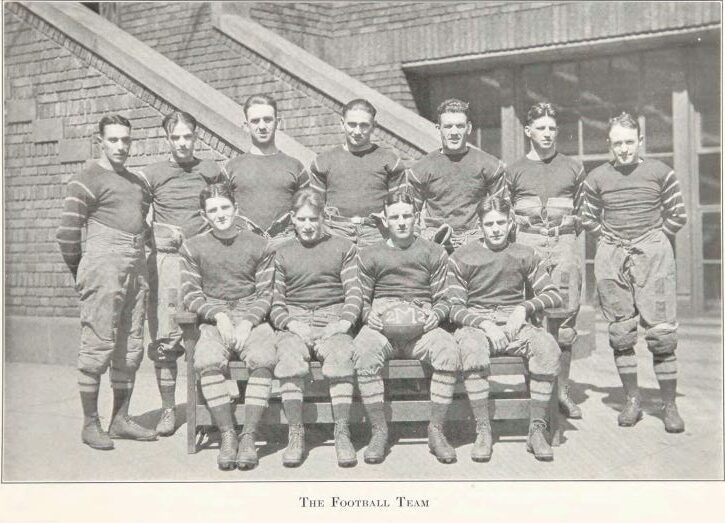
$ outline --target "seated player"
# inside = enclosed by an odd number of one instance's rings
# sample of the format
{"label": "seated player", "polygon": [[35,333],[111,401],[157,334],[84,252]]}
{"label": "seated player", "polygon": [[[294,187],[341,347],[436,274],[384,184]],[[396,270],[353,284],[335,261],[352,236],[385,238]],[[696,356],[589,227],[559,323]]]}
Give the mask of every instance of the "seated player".
{"label": "seated player", "polygon": [[[547,440],[546,410],[560,366],[560,350],[555,339],[543,329],[527,321],[532,315],[561,305],[561,298],[540,258],[532,248],[509,241],[514,219],[509,200],[494,196],[482,201],[478,211],[484,238],[461,248],[452,255],[449,261],[448,289],[451,308],[451,318],[458,328],[454,334],[461,353],[461,360],[467,387],[477,423],[477,439],[472,457],[476,461],[487,461],[491,457],[492,438],[487,409],[488,395],[487,377],[492,355],[513,355],[528,359],[530,374],[530,425],[526,448],[539,460],[548,461],[553,460],[553,452]],[[525,290],[528,286],[535,296],[525,301]]]}
{"label": "seated player", "polygon": [[277,335],[277,362],[274,373],[280,381],[283,407],[289,424],[289,444],[283,455],[283,465],[296,466],[302,463],[304,456],[304,427],[302,417],[302,407],[304,379],[309,373],[309,361],[312,355],[323,362],[322,373],[328,378],[335,426],[335,446],[338,463],[342,468],[357,465],[356,452],[350,440],[348,421],[353,391],[353,339],[349,332],[357,320],[362,308],[362,299],[357,276],[357,248],[348,240],[328,234],[324,224],[324,200],[321,193],[309,188],[297,192],[293,199],[292,218],[297,237],[281,244],[276,250],[274,292],[270,320],[279,331]]}
{"label": "seated player", "polygon": [[[221,445],[218,461],[219,468],[225,470],[254,468],[258,463],[255,445],[256,427],[267,405],[271,390],[272,371],[275,361],[274,333],[270,325],[263,321],[270,310],[274,270],[272,254],[267,251],[265,239],[245,229],[239,230],[233,225],[236,208],[231,188],[226,184],[212,184],[200,192],[200,203],[205,218],[213,228],[184,242],[181,248],[183,264],[181,273],[185,307],[196,314],[202,322],[194,356],[194,368],[200,379],[202,394],[221,435]],[[230,395],[225,384],[225,376],[228,372],[228,360],[236,357],[245,363],[251,374],[245,393],[245,422],[239,441],[236,436]]]}
{"label": "seated player", "polygon": [[[381,463],[385,458],[388,430],[383,408],[384,386],[381,371],[386,360],[396,358],[418,359],[429,363],[434,369],[431,384],[431,409],[428,437],[429,448],[441,463],[453,463],[456,459],[455,450],[446,439],[443,428],[448,408],[452,401],[459,362],[459,355],[453,336],[437,325],[448,317],[449,308],[446,298],[447,255],[443,247],[414,235],[414,225],[418,217],[414,199],[407,191],[399,190],[386,198],[384,208],[385,223],[389,234],[389,240],[361,249],[359,256],[359,275],[363,298],[363,326],[355,339],[355,367],[360,392],[372,429],[372,437],[364,455],[366,463]],[[397,309],[403,312],[406,305],[423,319],[421,329],[413,336],[392,336],[382,318]]]}

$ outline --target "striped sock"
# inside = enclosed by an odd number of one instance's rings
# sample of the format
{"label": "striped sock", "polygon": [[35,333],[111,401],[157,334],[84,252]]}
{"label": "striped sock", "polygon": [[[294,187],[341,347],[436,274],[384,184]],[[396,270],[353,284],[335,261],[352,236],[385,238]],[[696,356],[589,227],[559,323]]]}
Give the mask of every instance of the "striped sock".
{"label": "striped sock", "polygon": [[625,394],[629,397],[634,396],[637,392],[638,387],[637,364],[636,355],[633,347],[625,350],[616,350],[614,353],[615,364],[624,388]]}
{"label": "striped sock", "polygon": [[368,420],[372,427],[373,426],[383,427],[387,426],[387,421],[385,417],[384,407],[382,401],[381,402],[369,403],[364,403],[365,408]]}
{"label": "striped sock", "polygon": [[130,400],[134,385],[135,374],[127,370],[120,370],[112,367],[110,371],[110,379],[113,392],[113,397],[112,418],[117,415],[128,416],[128,412],[130,404]]}
{"label": "striped sock", "polygon": [[457,377],[455,372],[434,371],[431,380],[430,389],[431,401],[436,404],[449,405],[453,399]]}
{"label": "striped sock", "polygon": [[83,371],[79,371],[78,376],[78,385],[79,387],[83,413],[86,418],[98,416],[98,401],[100,385],[100,376],[95,374],[91,374]]}
{"label": "striped sock", "polygon": [[383,403],[384,399],[384,383],[382,377],[378,375],[358,375],[357,380],[360,393],[362,400],[365,405],[370,404]]}
{"label": "striped sock", "polygon": [[475,420],[488,419],[488,410],[489,382],[485,377],[483,371],[471,371],[464,374],[464,383],[469,399]]}
{"label": "striped sock", "polygon": [[223,374],[219,371],[208,371],[201,375],[200,380],[201,391],[204,398],[211,413],[213,419],[220,431],[232,430],[234,426],[230,401]]}
{"label": "striped sock", "polygon": [[254,433],[264,412],[268,405],[268,401],[271,393],[272,381],[272,374],[270,370],[265,368],[253,370],[247,383],[245,398],[245,416],[244,431]]}
{"label": "striped sock", "polygon": [[333,412],[333,418],[337,421],[349,419],[349,414],[352,401],[353,383],[351,378],[338,379],[330,380],[329,387]]}
{"label": "striped sock", "polygon": [[673,353],[664,355],[653,355],[654,371],[659,384],[662,398],[664,402],[675,402],[677,386],[677,374],[678,368],[676,355]]}
{"label": "striped sock", "polygon": [[172,363],[167,363],[162,366],[157,364],[155,368],[156,379],[162,402],[162,408],[173,408],[175,405],[175,398],[176,380],[178,372],[178,367],[175,361]]}
{"label": "striped sock", "polygon": [[290,425],[298,425],[303,423],[302,408],[304,380],[301,378],[286,378],[280,380],[281,396],[284,412]]}
{"label": "striped sock", "polygon": [[554,377],[549,378],[545,377],[532,375],[530,379],[530,416],[531,420],[538,419],[546,419],[546,413],[548,405],[553,389],[553,381]]}

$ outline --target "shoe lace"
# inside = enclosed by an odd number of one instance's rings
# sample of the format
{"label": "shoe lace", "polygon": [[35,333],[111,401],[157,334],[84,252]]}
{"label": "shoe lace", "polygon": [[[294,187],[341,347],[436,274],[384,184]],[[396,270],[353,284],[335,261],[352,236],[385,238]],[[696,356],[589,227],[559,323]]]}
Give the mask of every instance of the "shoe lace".
{"label": "shoe lace", "polygon": [[304,432],[304,427],[301,425],[294,425],[290,427],[289,434],[289,446],[297,446],[302,444]]}
{"label": "shoe lace", "polygon": [[229,430],[231,431],[225,431],[221,433],[221,439],[222,445],[227,444],[231,444],[236,436],[234,432],[234,431]]}
{"label": "shoe lace", "polygon": [[535,419],[531,424],[530,433],[532,434],[537,432],[544,433],[547,429],[547,423],[545,420],[539,419]]}
{"label": "shoe lace", "polygon": [[350,431],[348,423],[344,422],[337,422],[335,423],[334,434],[335,436],[342,435],[350,436]]}

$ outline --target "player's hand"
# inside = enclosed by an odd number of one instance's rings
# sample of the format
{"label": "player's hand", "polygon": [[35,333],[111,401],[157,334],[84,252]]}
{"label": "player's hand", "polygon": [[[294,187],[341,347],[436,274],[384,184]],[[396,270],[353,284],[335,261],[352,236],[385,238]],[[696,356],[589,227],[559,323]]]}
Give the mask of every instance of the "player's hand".
{"label": "player's hand", "polygon": [[320,337],[321,339],[325,339],[337,334],[343,334],[348,332],[352,324],[347,320],[340,320],[338,321],[329,323],[324,329]]}
{"label": "player's hand", "polygon": [[504,329],[503,329],[491,321],[484,321],[480,328],[483,330],[490,341],[494,350],[501,351],[505,349],[509,342],[509,340]]}
{"label": "player's hand", "polygon": [[301,337],[306,344],[311,344],[313,340],[312,337],[312,331],[310,327],[305,323],[298,321],[294,320],[289,322],[287,329],[288,331]]}
{"label": "player's hand", "polygon": [[527,313],[525,308],[521,306],[516,306],[509,317],[504,327],[509,339],[514,340],[519,331],[526,321],[527,317]]}
{"label": "player's hand", "polygon": [[368,316],[367,321],[367,325],[374,330],[379,331],[383,331],[383,325],[382,320],[380,316],[377,312],[371,310]]}
{"label": "player's hand", "polygon": [[233,347],[235,338],[233,322],[225,312],[219,312],[214,317],[217,328],[224,344],[228,347]]}
{"label": "player's hand", "polygon": [[426,333],[436,328],[439,324],[439,319],[437,315],[432,311],[430,311],[425,321],[423,330],[425,334]]}
{"label": "player's hand", "polygon": [[241,351],[249,336],[253,327],[251,322],[248,320],[243,320],[237,326],[234,330],[234,344],[233,349],[237,352]]}

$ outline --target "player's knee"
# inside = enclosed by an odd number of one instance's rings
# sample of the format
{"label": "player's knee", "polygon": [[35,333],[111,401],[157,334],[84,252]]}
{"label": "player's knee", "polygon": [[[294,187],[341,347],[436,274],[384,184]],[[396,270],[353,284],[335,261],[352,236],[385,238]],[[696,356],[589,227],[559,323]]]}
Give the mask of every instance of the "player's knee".
{"label": "player's knee", "polygon": [[111,363],[107,358],[97,355],[86,353],[80,353],[78,360],[78,370],[95,375],[101,375],[105,373]]}
{"label": "player's knee", "polygon": [[324,359],[322,368],[322,372],[324,376],[331,379],[352,377],[354,373],[353,356],[353,346],[349,336],[345,335],[336,335],[326,340],[326,345],[324,349]]}
{"label": "player's knee", "polygon": [[636,344],[637,338],[637,318],[630,318],[611,322],[608,327],[609,333],[609,341],[612,348],[616,350],[631,348]]}
{"label": "player's knee", "polygon": [[645,333],[645,339],[649,350],[652,354],[659,355],[665,355],[674,353],[677,347],[677,325],[670,323],[660,323],[647,329]]}
{"label": "player's knee", "polygon": [[193,367],[195,372],[199,375],[201,375],[206,372],[217,371],[223,371],[227,364],[226,360],[221,355],[214,347],[202,344],[198,344],[196,350],[195,349]]}
{"label": "player's knee", "polygon": [[430,346],[429,351],[431,364],[436,371],[455,372],[459,370],[460,360],[460,355],[458,347],[452,335],[440,329],[431,332]]}
{"label": "player's knee", "polygon": [[488,340],[482,331],[469,327],[464,327],[457,330],[454,337],[458,346],[461,363],[461,370],[465,372],[469,371],[478,370],[487,371],[490,367],[490,345]]}
{"label": "player's knee", "polygon": [[529,365],[531,372],[546,376],[554,376],[558,374],[560,369],[560,361],[561,351],[557,342],[549,333],[542,330],[531,337],[529,344],[529,353],[530,351]]}
{"label": "player's knee", "polygon": [[276,346],[276,360],[274,366],[274,375],[278,378],[286,378],[305,377],[309,371],[309,350],[303,340],[298,336],[288,333],[284,333],[278,340]]}

